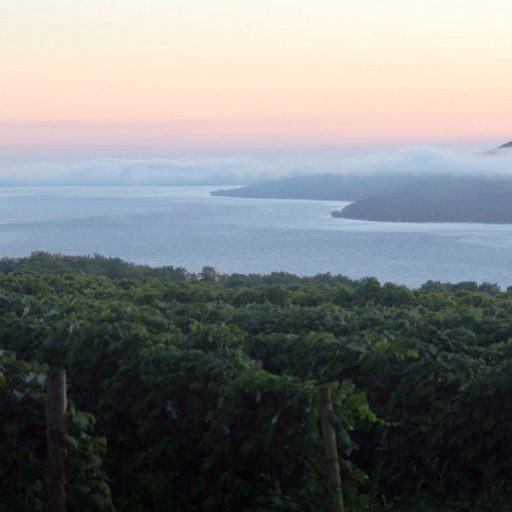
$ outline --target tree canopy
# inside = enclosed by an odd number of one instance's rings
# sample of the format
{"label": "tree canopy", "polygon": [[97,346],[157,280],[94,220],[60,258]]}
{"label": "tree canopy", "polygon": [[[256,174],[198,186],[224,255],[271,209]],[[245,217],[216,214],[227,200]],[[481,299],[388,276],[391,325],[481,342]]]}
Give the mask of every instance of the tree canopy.
{"label": "tree canopy", "polygon": [[430,282],[415,290],[369,278],[357,280],[323,274],[308,279],[280,272],[266,276],[220,275],[210,266],[197,275],[171,267],[155,269],[100,257],[65,257],[38,253],[29,258],[0,261],[0,405],[1,425],[0,492],[5,510],[44,510],[44,379],[48,367],[65,367],[68,373],[71,427],[67,443],[71,480],[70,502],[76,510],[163,511],[321,511],[328,499],[319,426],[318,386],[332,384],[335,403],[332,421],[336,429],[348,510],[380,510],[419,509],[423,499],[436,510],[471,510],[480,498],[478,510],[507,510],[511,507],[512,403],[512,293],[491,284]]}

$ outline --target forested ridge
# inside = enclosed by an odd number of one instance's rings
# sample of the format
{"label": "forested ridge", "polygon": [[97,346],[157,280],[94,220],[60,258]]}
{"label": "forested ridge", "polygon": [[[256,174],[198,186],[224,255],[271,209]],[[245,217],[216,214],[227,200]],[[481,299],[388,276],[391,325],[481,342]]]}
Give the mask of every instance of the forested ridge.
{"label": "forested ridge", "polygon": [[221,275],[208,266],[197,275],[175,267],[152,268],[101,257],[70,257],[37,253],[28,258],[0,260],[0,502],[2,511],[46,511],[45,485],[44,384],[48,368],[67,369],[69,402],[67,444],[69,510],[92,511],[326,511],[329,502],[318,410],[318,386],[332,385],[335,405],[331,420],[336,429],[347,511],[511,511],[512,502],[512,289],[502,290],[492,284],[430,282],[414,290],[369,278],[357,280],[325,274],[307,278],[281,273],[266,275]]}

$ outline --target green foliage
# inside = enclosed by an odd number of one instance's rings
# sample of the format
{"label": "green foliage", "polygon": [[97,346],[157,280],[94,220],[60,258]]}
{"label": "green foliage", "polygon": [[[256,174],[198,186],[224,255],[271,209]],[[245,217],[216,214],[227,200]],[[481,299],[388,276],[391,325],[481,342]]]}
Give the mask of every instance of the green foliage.
{"label": "green foliage", "polygon": [[44,470],[45,450],[44,442],[46,434],[44,416],[44,402],[45,398],[44,385],[46,378],[46,366],[35,363],[24,363],[16,360],[13,354],[0,349],[0,416],[2,420],[0,427],[0,493],[3,510],[29,510],[36,511],[45,510],[44,499],[45,474]]}
{"label": "green foliage", "polygon": [[[14,353],[0,350],[0,416],[2,420],[0,427],[0,491],[2,510],[37,512],[47,510],[45,485],[46,477],[46,454],[45,385],[47,368],[44,364],[23,362],[16,359]],[[66,455],[68,470],[68,498],[70,510],[91,511],[107,511],[112,509],[109,485],[103,469],[102,457],[106,446],[106,440],[93,435],[94,419],[92,415],[79,412],[71,402],[67,421],[68,429],[65,437]]]}
{"label": "green foliage", "polygon": [[34,252],[30,257],[17,259],[5,258],[0,259],[0,272],[8,273],[13,272],[41,272],[59,275],[74,273],[80,273],[92,275],[101,275],[113,279],[138,279],[146,277],[155,277],[170,281],[182,281],[188,276],[183,268],[168,267],[152,268],[145,265],[138,265],[126,262],[118,258],[109,258],[96,254],[92,256],[77,256],[53,255],[43,252]]}
{"label": "green foliage", "polygon": [[470,510],[468,503],[494,503],[494,510],[508,510],[512,472],[512,293],[503,293],[494,285],[427,283],[418,291],[368,278],[357,281],[325,274],[306,279],[280,272],[265,276],[221,275],[208,266],[197,276],[174,268],[152,269],[100,257],[78,258],[37,254],[27,259],[0,261],[0,348],[16,352],[18,359],[4,351],[0,359],[0,413],[5,420],[1,426],[0,494],[12,510],[44,510],[44,377],[47,366],[67,367],[71,399],[83,413],[71,406],[67,444],[72,472],[72,498],[85,510],[108,510],[112,498],[118,511],[312,511],[325,509],[328,496],[318,421],[317,385],[333,384],[335,405],[331,419],[336,429],[348,510]]}

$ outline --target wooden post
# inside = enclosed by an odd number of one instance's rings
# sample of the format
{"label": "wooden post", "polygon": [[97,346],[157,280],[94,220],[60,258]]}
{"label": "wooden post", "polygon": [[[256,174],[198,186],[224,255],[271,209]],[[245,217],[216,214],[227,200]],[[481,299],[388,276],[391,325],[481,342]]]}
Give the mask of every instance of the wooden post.
{"label": "wooden post", "polygon": [[64,441],[63,437],[66,431],[66,420],[65,416],[67,404],[66,387],[66,374],[65,370],[49,370],[47,377],[47,456],[47,483],[49,508],[50,512],[66,512],[66,479],[64,449]]}
{"label": "wooden post", "polygon": [[319,402],[323,440],[329,488],[331,493],[331,512],[344,512],[344,505],[341,480],[337,447],[336,434],[334,429],[330,421],[329,416],[333,409],[331,388],[327,385],[324,385],[319,388]]}

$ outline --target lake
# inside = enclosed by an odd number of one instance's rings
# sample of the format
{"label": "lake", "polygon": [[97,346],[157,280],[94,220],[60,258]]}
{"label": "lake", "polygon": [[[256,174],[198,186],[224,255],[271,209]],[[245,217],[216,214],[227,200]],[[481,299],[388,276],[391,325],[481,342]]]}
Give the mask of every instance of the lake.
{"label": "lake", "polygon": [[100,254],[152,265],[176,265],[196,272],[206,265],[214,266],[219,272],[260,273],[282,270],[302,275],[311,275],[324,272],[347,275],[352,278],[374,276],[381,280],[417,286],[430,279],[453,282],[467,280],[495,282],[505,287],[512,284],[512,225],[383,223],[331,218],[330,212],[341,207],[343,203],[320,201],[249,199],[210,197],[209,192],[217,187],[0,187],[0,256],[23,256],[37,250],[70,254]]}

